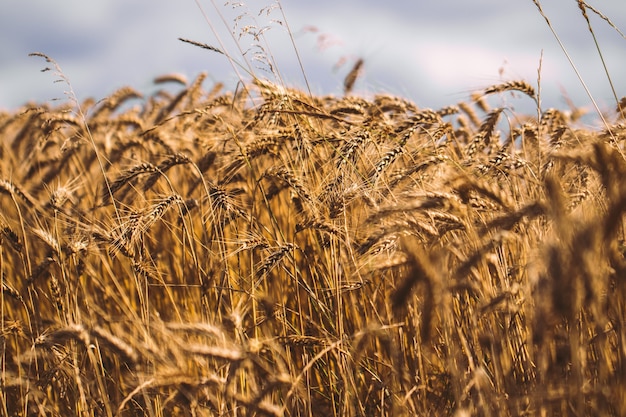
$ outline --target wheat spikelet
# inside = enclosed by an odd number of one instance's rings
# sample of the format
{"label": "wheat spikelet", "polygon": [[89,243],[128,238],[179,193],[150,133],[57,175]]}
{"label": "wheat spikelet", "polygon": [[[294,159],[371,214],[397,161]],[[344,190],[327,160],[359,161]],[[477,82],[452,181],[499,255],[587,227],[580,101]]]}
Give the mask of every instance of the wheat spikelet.
{"label": "wheat spikelet", "polygon": [[201,157],[196,164],[198,168],[198,170],[202,173],[204,173],[211,167],[215,160],[217,156],[216,152],[211,151],[205,152],[202,157]]}
{"label": "wheat spikelet", "polygon": [[491,108],[489,104],[486,99],[485,95],[478,92],[471,94],[471,99],[472,101],[482,112],[487,113],[491,112]]}
{"label": "wheat spikelet", "polygon": [[348,163],[352,164],[356,161],[357,149],[361,148],[364,144],[368,142],[370,138],[370,134],[369,130],[365,129],[356,134],[350,141],[347,141],[339,152],[338,160],[336,165],[338,170],[341,170],[344,164]]}
{"label": "wheat spikelet", "polygon": [[0,218],[0,244],[7,240],[12,248],[17,252],[22,252],[23,248],[23,245],[18,234],[7,224]]}
{"label": "wheat spikelet", "polygon": [[384,113],[390,112],[404,115],[413,113],[414,114],[418,112],[418,110],[415,104],[403,98],[394,96],[384,95],[376,95],[371,107],[375,109],[379,112]]}
{"label": "wheat spikelet", "polygon": [[220,185],[216,185],[209,183],[208,187],[209,193],[208,198],[211,203],[211,207],[215,210],[219,209],[224,215],[222,221],[228,221],[234,217],[238,217],[250,221],[249,215],[242,209],[238,206],[234,198],[234,193]]}
{"label": "wheat spikelet", "polygon": [[461,111],[463,111],[468,117],[473,126],[478,127],[481,123],[480,119],[477,114],[473,107],[469,104],[465,102],[460,102],[458,105]]}
{"label": "wheat spikelet", "polygon": [[119,89],[109,96],[103,101],[101,102],[100,107],[92,111],[91,118],[96,121],[99,117],[107,117],[110,113],[116,109],[126,101],[131,99],[138,98],[142,98],[142,94],[130,87],[126,86]]}
{"label": "wheat spikelet", "polygon": [[459,193],[462,201],[466,202],[470,200],[470,192],[475,192],[482,195],[495,202],[507,210],[512,210],[514,207],[514,203],[509,195],[503,192],[503,190],[495,183],[487,182],[467,177],[452,183],[452,187]]}
{"label": "wheat spikelet", "polygon": [[282,407],[276,405],[266,400],[262,400],[261,398],[256,398],[248,399],[242,396],[235,396],[236,400],[250,409],[250,410],[259,415],[270,417],[283,417],[284,413]]}
{"label": "wheat spikelet", "polygon": [[208,74],[205,72],[199,74],[187,90],[187,93],[190,106],[194,106],[199,100],[202,94],[202,84],[206,78]]}
{"label": "wheat spikelet", "polygon": [[327,341],[321,338],[312,336],[296,335],[288,335],[286,336],[282,336],[278,339],[281,343],[287,346],[324,346],[328,344]]}
{"label": "wheat spikelet", "polygon": [[49,285],[51,294],[54,301],[55,306],[60,315],[63,316],[65,313],[65,309],[61,293],[60,284],[55,275],[50,273],[50,278]]}
{"label": "wheat spikelet", "polygon": [[401,134],[397,144],[393,149],[384,154],[382,158],[377,162],[373,170],[368,175],[370,181],[376,179],[387,167],[393,163],[400,154],[404,153],[404,149],[407,142],[418,129],[426,127],[433,124],[442,123],[440,116],[432,110],[426,109],[421,111],[407,120],[406,125],[402,125],[396,128],[396,133]]}
{"label": "wheat spikelet", "polygon": [[[508,163],[506,162],[512,159],[509,153],[505,149],[501,149],[496,151],[494,156],[488,160],[488,164],[483,166],[482,169],[478,169],[484,174],[495,171],[499,174],[506,174],[509,170],[513,169],[519,165],[517,160],[513,163]],[[496,147],[494,147],[495,152]]]}
{"label": "wheat spikelet", "polygon": [[153,79],[153,83],[156,84],[170,83],[171,82],[186,86],[188,82],[186,76],[182,74],[173,73],[171,74],[167,74],[159,76]]}
{"label": "wheat spikelet", "polygon": [[279,179],[290,186],[298,195],[298,196],[306,201],[311,204],[313,204],[313,198],[300,180],[291,172],[284,168],[280,167],[273,166],[265,172],[264,176],[270,178],[275,178]]}
{"label": "wheat spikelet", "polygon": [[34,198],[24,191],[18,186],[11,182],[4,179],[0,179],[0,192],[8,195],[12,197],[16,196],[25,203],[26,203],[27,207],[34,209],[39,209],[39,205]]}
{"label": "wheat spikelet", "polygon": [[44,208],[52,208],[53,210],[62,211],[64,204],[68,202],[73,206],[77,206],[77,201],[73,194],[73,188],[68,186],[59,186],[51,193],[50,198]]}
{"label": "wheat spikelet", "polygon": [[67,341],[72,340],[79,342],[85,347],[89,347],[91,340],[88,329],[83,324],[71,324],[52,331],[48,333],[38,336],[35,342],[35,347],[51,347],[57,344],[65,344]]}
{"label": "wheat spikelet", "polygon": [[560,125],[555,128],[553,128],[551,133],[550,140],[550,144],[553,151],[557,151],[561,147],[564,142],[564,138],[568,132],[569,128],[565,125]]}
{"label": "wheat spikelet", "polygon": [[335,219],[343,213],[344,213],[348,202],[347,197],[344,192],[338,189],[333,189],[338,184],[340,184],[344,177],[340,175],[336,180],[331,183],[331,189],[324,193],[321,197],[321,200],[327,204],[328,208],[328,215],[331,219]]}
{"label": "wheat spikelet", "polygon": [[18,155],[21,147],[22,148],[29,153],[34,147],[35,138],[41,137],[41,132],[37,132],[37,127],[43,125],[45,121],[44,116],[48,115],[47,108],[29,108],[14,118],[16,123],[22,120],[23,122],[17,133],[15,133],[11,142],[11,149]]}
{"label": "wheat spikelet", "polygon": [[568,120],[567,116],[562,112],[553,108],[545,110],[541,115],[540,124],[543,127],[558,126],[567,124]]}
{"label": "wheat spikelet", "polygon": [[225,177],[228,178],[232,176],[244,165],[254,159],[262,155],[271,154],[271,155],[275,154],[280,147],[285,142],[280,139],[291,139],[288,137],[283,137],[281,138],[273,136],[270,136],[258,139],[243,148],[240,155],[236,156],[232,161],[225,169]]}
{"label": "wheat spikelet", "polygon": [[[129,241],[125,247],[114,248],[110,250],[113,255],[116,249],[121,253],[128,258],[132,258],[131,262],[133,271],[137,276],[145,279],[150,282],[163,283],[164,280],[158,268],[142,260],[145,254],[140,251],[138,253],[133,246],[130,245],[134,242]],[[135,236],[128,236],[129,239]]]}
{"label": "wheat spikelet", "polygon": [[76,127],[82,127],[82,125],[78,118],[74,114],[70,113],[55,113],[50,117],[43,122],[42,127],[45,133],[49,134],[54,131],[62,127],[69,125]]}
{"label": "wheat spikelet", "polygon": [[135,365],[139,363],[140,357],[137,351],[125,341],[99,326],[96,326],[90,330],[90,334],[91,338],[97,340],[100,348],[109,348],[127,364]]}
{"label": "wheat spikelet", "polygon": [[7,283],[5,279],[5,277],[2,278],[1,292],[2,296],[6,294],[20,302],[24,301],[19,291],[18,291]]}
{"label": "wheat spikelet", "polygon": [[451,105],[438,109],[435,113],[441,117],[449,116],[457,114],[461,111],[460,107],[456,105]]}
{"label": "wheat spikelet", "polygon": [[158,179],[160,176],[164,176],[169,169],[175,166],[180,165],[192,163],[189,157],[182,153],[177,153],[172,155],[171,155],[160,163],[156,168],[156,171],[151,174],[145,181],[143,187],[144,192],[150,189]]}
{"label": "wheat spikelet", "polygon": [[420,161],[419,163],[413,164],[407,168],[400,169],[389,176],[387,187],[389,190],[393,190],[403,180],[410,179],[416,174],[430,167],[444,162],[450,159],[445,155],[440,153],[423,158],[413,158]]}
{"label": "wheat spikelet", "polygon": [[35,267],[30,275],[27,279],[27,283],[32,284],[40,278],[45,275],[49,275],[49,269],[50,265],[58,263],[56,259],[50,256],[48,256]]}
{"label": "wheat spikelet", "polygon": [[412,194],[410,201],[400,205],[396,205],[382,208],[368,217],[368,222],[374,222],[391,215],[398,213],[436,209],[452,209],[459,206],[459,199],[456,195],[449,193],[440,193],[430,192],[432,193]]}
{"label": "wheat spikelet", "polygon": [[332,224],[318,219],[311,218],[307,218],[303,223],[297,223],[295,229],[296,233],[308,229],[313,229],[325,232],[330,234],[334,236],[341,237],[343,234],[341,230],[336,227]]}
{"label": "wheat spikelet", "polygon": [[224,52],[218,48],[212,46],[207,44],[187,39],[183,38],[178,38],[180,41],[191,44],[198,47],[216,52],[220,54],[224,54]]}
{"label": "wheat spikelet", "polygon": [[465,221],[464,221],[458,216],[451,213],[433,211],[428,213],[428,215],[432,220],[436,222],[437,233],[432,236],[438,235],[441,236],[446,233],[453,230],[468,230],[468,227]]}
{"label": "wheat spikelet", "polygon": [[418,129],[426,130],[436,124],[443,124],[441,116],[431,109],[422,109],[416,113],[395,121],[392,126],[393,132],[396,135],[400,137],[399,141],[403,141],[403,139],[407,134],[409,137]]}
{"label": "wheat spikelet", "polygon": [[269,255],[266,258],[257,271],[257,277],[263,277],[273,269],[289,252],[293,251],[297,247],[292,243],[286,243],[279,246]]}
{"label": "wheat spikelet", "polygon": [[244,239],[238,239],[235,243],[239,246],[229,254],[232,256],[244,251],[253,251],[259,249],[269,249],[270,245],[268,241],[264,237],[260,236],[254,236]]}
{"label": "wheat spikelet", "polygon": [[194,355],[204,356],[219,359],[225,360],[229,362],[239,362],[245,359],[245,353],[236,347],[235,346],[229,347],[209,346],[202,344],[188,344],[183,346],[183,350],[187,353]]}
{"label": "wheat spikelet", "polygon": [[[177,94],[177,95],[170,100],[168,104],[160,108],[154,119],[157,127],[167,122],[177,116],[168,117],[182,102],[187,95],[189,89],[185,89]],[[149,130],[150,132],[153,130]]]}
{"label": "wheat spikelet", "polygon": [[358,59],[351,70],[347,75],[344,80],[344,94],[347,95],[351,92],[354,85],[362,70],[362,67],[364,63],[363,59]]}
{"label": "wheat spikelet", "polygon": [[[105,240],[111,243],[110,251],[113,256],[117,251],[121,251],[127,257],[134,257],[135,253],[135,248],[142,240],[143,235],[162,217],[169,207],[175,204],[180,206],[184,205],[184,200],[177,194],[172,194],[163,198],[155,204],[140,212],[133,212],[123,224],[119,228],[116,232],[117,236],[108,237],[104,235]],[[137,267],[148,276],[154,275],[143,269],[141,263],[136,262],[135,265]]]}
{"label": "wheat spikelet", "polygon": [[[132,244],[137,242],[131,242],[131,238],[137,238],[138,234],[134,233],[134,230],[136,226],[137,220],[125,223],[121,228],[121,232],[112,234],[109,240],[108,254],[114,259],[119,252],[126,257],[131,259],[135,259],[136,251]],[[152,274],[139,262],[133,262],[133,269],[139,276],[152,277]]]}
{"label": "wheat spikelet", "polygon": [[441,141],[444,136],[448,136],[448,140],[454,140],[454,131],[452,125],[449,123],[444,123],[439,125],[432,129],[426,131],[426,133],[430,138],[432,143],[436,145]]}
{"label": "wheat spikelet", "polygon": [[168,330],[177,331],[187,333],[193,333],[201,335],[206,335],[223,341],[226,337],[224,329],[218,326],[206,323],[179,323],[169,322],[164,325]]}
{"label": "wheat spikelet", "polygon": [[483,92],[485,95],[504,92],[505,91],[519,91],[525,94],[534,99],[535,99],[535,88],[525,81],[511,81],[491,86],[485,89]]}
{"label": "wheat spikelet", "polygon": [[621,98],[617,104],[616,108],[616,112],[621,120],[622,120],[626,119],[626,96],[625,96]]}
{"label": "wheat spikelet", "polygon": [[402,308],[406,305],[414,287],[419,284],[423,285],[425,292],[423,299],[424,305],[422,309],[422,324],[420,334],[422,343],[428,342],[431,335],[433,315],[435,309],[437,305],[438,294],[435,288],[438,281],[436,269],[428,255],[422,247],[413,240],[407,238],[402,241],[403,251],[407,258],[407,264],[408,270],[404,280],[400,283],[391,296],[391,305],[395,314],[399,315]]}
{"label": "wheat spikelet", "polygon": [[329,107],[329,114],[334,115],[354,115],[365,116],[366,112],[367,112],[369,107],[369,103],[365,100],[359,97],[353,96],[347,96],[340,100],[332,103]]}
{"label": "wheat spikelet", "polygon": [[119,130],[122,130],[123,128],[130,127],[134,128],[138,131],[144,131],[144,123],[143,119],[139,116],[135,114],[124,113],[112,119],[107,118],[107,119],[102,118],[97,120],[89,121],[89,125],[90,129],[95,130],[103,126]]}
{"label": "wheat spikelet", "polygon": [[498,120],[500,115],[504,109],[502,108],[496,108],[489,113],[481,125],[479,129],[479,133],[482,134],[482,140],[486,146],[489,146],[493,132]]}
{"label": "wheat spikelet", "polygon": [[61,245],[57,239],[51,233],[39,228],[32,228],[32,232],[38,237],[58,256],[60,256],[62,251]]}
{"label": "wheat spikelet", "polygon": [[477,152],[481,150],[484,143],[484,133],[480,132],[474,135],[472,140],[468,145],[465,150],[468,158],[471,158],[475,156]]}
{"label": "wheat spikelet", "polygon": [[368,174],[369,181],[372,182],[379,177],[382,172],[390,165],[394,162],[397,157],[404,152],[404,147],[401,145],[397,145],[391,150],[385,153],[381,159],[377,162],[373,170],[371,170]]}
{"label": "wheat spikelet", "polygon": [[34,346],[41,347],[52,347],[55,345],[62,345],[71,340],[80,342],[83,347],[88,348],[93,344],[97,342],[100,347],[109,347],[127,363],[132,364],[138,363],[139,359],[138,353],[128,344],[99,326],[89,329],[81,324],[71,324],[38,337]]}
{"label": "wheat spikelet", "polygon": [[465,281],[470,273],[471,269],[475,267],[478,263],[484,259],[487,254],[499,246],[502,242],[515,236],[511,233],[502,229],[481,246],[458,265],[452,275],[457,282],[461,282]]}
{"label": "wheat spikelet", "polygon": [[180,205],[184,205],[184,199],[177,194],[172,194],[162,199],[157,203],[151,207],[141,216],[137,226],[137,228],[143,232],[148,229],[158,220],[162,217],[166,210],[174,204]]}
{"label": "wheat spikelet", "polygon": [[158,167],[148,162],[146,162],[132,167],[122,172],[114,182],[113,180],[108,189],[105,184],[102,196],[101,204],[106,205],[109,203],[111,196],[119,190],[126,184],[135,178],[143,174],[152,173],[150,174],[158,173]]}
{"label": "wheat spikelet", "polygon": [[137,139],[128,139],[116,142],[114,146],[110,151],[108,158],[109,162],[113,165],[117,164],[123,156],[126,151],[131,150],[138,148],[138,150],[146,150],[144,142]]}
{"label": "wheat spikelet", "polygon": [[[440,236],[439,232],[424,219],[420,217],[418,221],[412,219],[408,216],[404,216],[397,220],[387,221],[385,227],[368,236],[365,240],[361,241],[357,244],[357,252],[362,255],[369,252],[372,255],[376,255],[382,252],[396,249],[400,240],[406,236],[425,236],[430,239]],[[434,212],[429,212],[428,217],[433,216]]]}

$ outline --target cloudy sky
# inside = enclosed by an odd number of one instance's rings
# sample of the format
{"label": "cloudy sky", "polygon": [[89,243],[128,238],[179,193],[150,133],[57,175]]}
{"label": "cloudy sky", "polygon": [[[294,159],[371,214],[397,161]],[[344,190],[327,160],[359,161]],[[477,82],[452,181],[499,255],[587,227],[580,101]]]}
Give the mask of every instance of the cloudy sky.
{"label": "cloudy sky", "polygon": [[[316,94],[341,94],[343,79],[358,58],[364,59],[364,73],[354,89],[360,94],[389,93],[406,97],[423,107],[439,108],[467,98],[472,91],[504,81],[522,79],[536,85],[541,62],[542,107],[567,108],[565,95],[578,106],[589,106],[589,100],[571,65],[531,0],[502,1],[498,0],[314,0],[281,0],[282,11],[272,6],[271,0],[251,0],[224,4],[224,0],[10,0],[4,0],[0,7],[0,108],[14,108],[30,100],[47,101],[62,97],[67,86],[54,82],[53,74],[40,72],[47,64],[42,59],[28,56],[32,51],[46,53],[57,61],[80,100],[88,97],[103,98],[119,87],[129,85],[146,94],[154,90],[152,78],[169,73],[181,73],[192,79],[200,72],[208,72],[207,87],[218,80],[233,89],[239,77],[225,56],[180,42],[179,37],[201,41],[225,50],[242,65],[248,62],[257,75],[272,77],[267,62],[256,58],[271,56],[285,84],[303,88],[305,83],[289,33],[293,36],[310,88]],[[594,97],[602,108],[614,108],[614,100],[591,36],[574,0],[543,0],[544,10]],[[590,11],[589,14],[619,97],[626,95],[626,39]],[[626,1],[587,1],[611,19],[622,32],[626,32]],[[524,108],[524,100],[504,96],[505,105]],[[262,36],[255,40],[251,34],[263,28]],[[242,70],[238,70],[243,79],[249,79]]]}

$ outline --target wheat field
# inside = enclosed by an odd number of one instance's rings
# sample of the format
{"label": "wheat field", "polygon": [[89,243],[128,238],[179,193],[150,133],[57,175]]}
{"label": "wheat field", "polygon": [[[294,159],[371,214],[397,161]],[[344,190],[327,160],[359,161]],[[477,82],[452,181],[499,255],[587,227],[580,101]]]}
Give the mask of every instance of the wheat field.
{"label": "wheat field", "polygon": [[[421,108],[406,99],[382,94],[367,98],[350,94],[362,60],[346,78],[345,96],[320,96],[257,78],[232,93],[219,84],[206,88],[205,73],[191,81],[174,74],[155,79],[159,91],[147,97],[126,86],[102,101],[29,104],[0,115],[1,414],[8,416],[408,416],[420,415],[503,416],[626,415],[626,248],[624,228],[626,205],[626,141],[625,98],[603,116],[603,127],[591,128],[580,122],[580,109],[542,109],[536,88],[523,79],[500,83],[475,92],[465,101],[440,109]],[[492,107],[489,98],[512,94],[536,105],[537,114],[519,114],[506,107]],[[59,70],[53,58],[37,54]]]}

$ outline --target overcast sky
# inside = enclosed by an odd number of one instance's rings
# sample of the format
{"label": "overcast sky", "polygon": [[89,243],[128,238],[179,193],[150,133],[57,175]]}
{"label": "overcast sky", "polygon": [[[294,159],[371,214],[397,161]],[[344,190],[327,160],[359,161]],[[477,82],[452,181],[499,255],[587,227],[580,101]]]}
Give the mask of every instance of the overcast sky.
{"label": "overcast sky", "polygon": [[[589,101],[568,60],[531,0],[401,0],[282,0],[281,4],[312,90],[317,94],[341,94],[343,79],[357,58],[364,58],[364,75],[356,84],[355,91],[361,94],[390,93],[407,97],[423,107],[439,108],[467,98],[472,91],[503,81],[523,79],[536,86],[538,69],[543,50],[541,78],[543,107],[566,108],[564,93],[579,106],[588,106]],[[100,100],[121,86],[129,85],[148,95],[153,90],[152,78],[169,73],[181,73],[192,79],[202,71],[208,72],[207,87],[218,80],[233,88],[238,78],[225,56],[180,42],[179,37],[192,39],[226,49],[238,62],[250,61],[257,75],[270,76],[265,62],[253,60],[255,56],[272,56],[284,81],[290,86],[304,87],[303,77],[280,9],[268,9],[272,0],[251,0],[242,5],[224,4],[224,0],[68,0],[3,0],[0,5],[0,108],[14,108],[30,100],[45,101],[62,97],[67,86],[54,82],[53,74],[39,72],[47,64],[41,59],[27,56],[32,52],[43,52],[58,61],[80,101],[90,96]],[[614,108],[614,100],[591,36],[574,0],[543,0],[544,9],[594,97],[603,108]],[[595,15],[589,12],[618,95],[626,96],[626,40]],[[590,1],[622,31],[626,33],[626,0]],[[269,27],[258,42],[248,35],[239,36],[250,26]],[[506,98],[506,105],[524,107],[523,99]],[[233,40],[232,33],[236,36],[244,57]]]}

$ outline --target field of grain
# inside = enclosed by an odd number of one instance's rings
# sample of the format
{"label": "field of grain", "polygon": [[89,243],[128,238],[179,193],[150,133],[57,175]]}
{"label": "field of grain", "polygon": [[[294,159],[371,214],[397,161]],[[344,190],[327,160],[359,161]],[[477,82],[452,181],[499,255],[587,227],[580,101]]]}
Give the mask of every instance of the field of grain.
{"label": "field of grain", "polygon": [[[581,123],[579,109],[542,109],[536,87],[519,79],[478,90],[466,100],[441,109],[421,108],[402,98],[382,94],[366,98],[349,94],[363,60],[346,78],[345,96],[318,96],[256,78],[233,93],[217,83],[206,88],[205,73],[190,81],[173,74],[154,80],[161,89],[146,98],[127,86],[104,100],[77,102],[71,90],[63,104],[30,104],[10,112],[0,112],[0,396],[0,416],[42,416],[515,416],[626,415],[626,251],[624,215],[626,211],[626,98],[601,117],[601,127],[591,128]],[[493,107],[494,98],[512,95],[535,104],[536,114],[519,114],[506,107]],[[38,53],[68,86],[56,61]]]}

